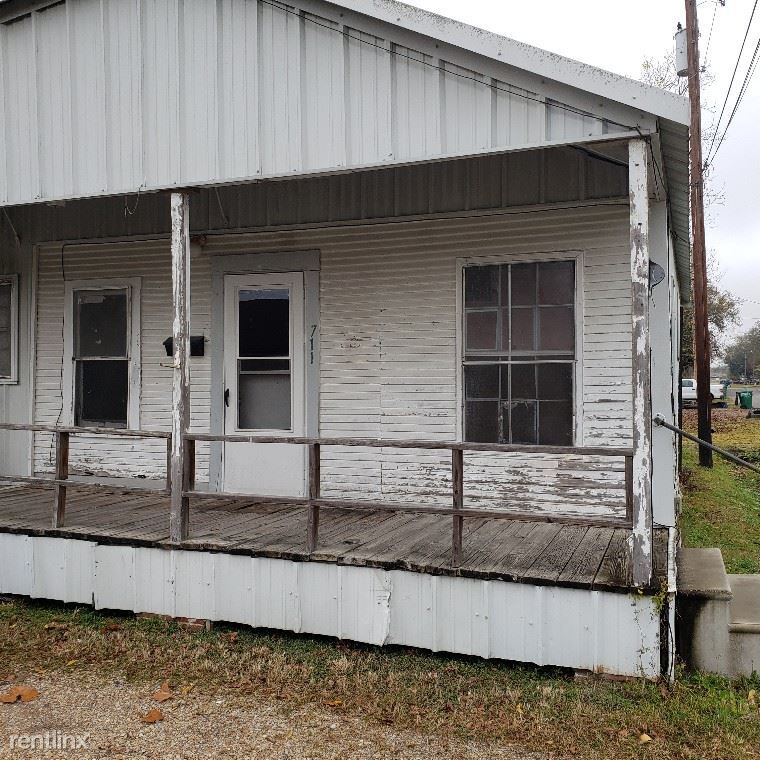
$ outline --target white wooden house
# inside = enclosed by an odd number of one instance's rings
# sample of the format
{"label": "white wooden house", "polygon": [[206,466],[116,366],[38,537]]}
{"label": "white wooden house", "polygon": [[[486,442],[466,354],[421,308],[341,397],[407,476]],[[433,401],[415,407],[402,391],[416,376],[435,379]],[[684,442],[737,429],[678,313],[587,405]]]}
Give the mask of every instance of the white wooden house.
{"label": "white wooden house", "polygon": [[651,424],[654,413],[675,419],[680,304],[688,292],[688,102],[670,93],[388,0],[9,0],[0,7],[0,456],[7,487],[0,491],[0,591],[180,617],[194,617],[649,677],[669,666],[678,495],[672,434]]}

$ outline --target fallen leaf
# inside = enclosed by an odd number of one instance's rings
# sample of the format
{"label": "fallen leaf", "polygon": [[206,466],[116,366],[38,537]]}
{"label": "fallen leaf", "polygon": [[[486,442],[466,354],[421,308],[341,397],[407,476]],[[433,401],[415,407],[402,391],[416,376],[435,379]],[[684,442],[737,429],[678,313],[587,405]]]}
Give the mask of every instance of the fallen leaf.
{"label": "fallen leaf", "polygon": [[652,741],[652,738],[646,733],[642,733],[639,737],[639,744],[644,744]]}
{"label": "fallen leaf", "polygon": [[4,693],[0,695],[0,703],[8,704],[12,704],[19,701],[24,703],[33,701],[41,695],[35,688],[22,685],[13,687]]}
{"label": "fallen leaf", "polygon": [[111,623],[104,626],[102,630],[105,633],[113,632],[117,631],[121,629],[120,625],[115,623]]}
{"label": "fallen leaf", "polygon": [[158,709],[153,709],[143,716],[141,716],[140,720],[145,723],[152,724],[156,723],[164,719],[163,713]]}
{"label": "fallen leaf", "polygon": [[337,699],[333,700],[329,700],[324,703],[325,705],[333,707],[337,707],[342,705],[344,704],[343,700]]}
{"label": "fallen leaf", "polygon": [[239,637],[239,633],[237,632],[231,632],[228,636],[229,639],[231,643],[236,643]]}
{"label": "fallen leaf", "polygon": [[152,699],[160,703],[162,703],[170,699],[174,696],[171,690],[169,684],[169,680],[163,682],[159,690],[152,695]]}
{"label": "fallen leaf", "polygon": [[73,666],[74,665],[79,661],[75,659],[74,659],[66,662],[66,666],[69,667]]}
{"label": "fallen leaf", "polygon": [[68,629],[68,624],[55,621],[51,621],[50,623],[44,625],[44,630],[64,629]]}
{"label": "fallen leaf", "polygon": [[186,685],[181,688],[181,694],[182,696],[186,696],[191,692],[192,692],[194,688],[194,684],[192,683]]}

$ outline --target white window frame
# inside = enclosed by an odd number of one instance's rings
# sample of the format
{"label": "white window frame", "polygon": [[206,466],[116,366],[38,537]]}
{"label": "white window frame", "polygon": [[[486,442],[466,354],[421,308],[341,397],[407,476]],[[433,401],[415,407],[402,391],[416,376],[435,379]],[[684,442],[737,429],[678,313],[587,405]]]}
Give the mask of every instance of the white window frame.
{"label": "white window frame", "polygon": [[121,278],[119,279],[99,279],[67,281],[65,287],[63,378],[62,394],[64,399],[63,417],[66,425],[73,426],[75,422],[75,410],[74,331],[74,293],[83,290],[127,290],[127,308],[128,384],[127,429],[140,429],[140,424],[141,352],[140,315],[141,293],[141,278]]}
{"label": "white window frame", "polygon": [[18,274],[2,274],[0,277],[0,284],[10,284],[11,288],[10,308],[11,310],[10,316],[11,362],[10,375],[6,377],[0,377],[0,385],[7,385],[18,384],[18,359],[19,337],[19,309]]}
{"label": "white window frame", "polygon": [[582,446],[584,441],[583,418],[583,367],[584,307],[583,292],[584,252],[577,250],[551,251],[526,254],[498,254],[457,258],[456,281],[456,398],[457,404],[456,427],[457,441],[464,442],[464,418],[465,412],[464,389],[464,269],[469,266],[501,264],[535,263],[571,260],[575,262],[575,362],[573,398],[573,439],[570,446]]}

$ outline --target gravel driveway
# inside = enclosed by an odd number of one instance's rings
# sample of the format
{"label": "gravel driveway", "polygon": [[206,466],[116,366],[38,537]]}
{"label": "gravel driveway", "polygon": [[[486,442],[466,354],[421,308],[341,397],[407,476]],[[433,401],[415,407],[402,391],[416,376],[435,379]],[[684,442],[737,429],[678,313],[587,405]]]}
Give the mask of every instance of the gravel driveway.
{"label": "gravel driveway", "polygon": [[[265,758],[269,759],[386,758],[457,758],[521,760],[540,760],[539,756],[502,746],[484,745],[390,729],[343,713],[339,707],[315,706],[288,711],[286,705],[274,698],[209,695],[194,692],[176,696],[160,705],[150,697],[156,689],[126,683],[115,679],[100,680],[78,672],[24,680],[40,692],[40,698],[27,703],[0,704],[0,758],[153,758],[169,760],[176,758]],[[48,741],[63,743],[65,737],[81,737],[87,747],[72,750],[30,749],[11,745],[11,736],[48,737]],[[165,719],[152,725],[141,722],[141,716],[158,707]],[[65,739],[73,745],[75,738]]]}

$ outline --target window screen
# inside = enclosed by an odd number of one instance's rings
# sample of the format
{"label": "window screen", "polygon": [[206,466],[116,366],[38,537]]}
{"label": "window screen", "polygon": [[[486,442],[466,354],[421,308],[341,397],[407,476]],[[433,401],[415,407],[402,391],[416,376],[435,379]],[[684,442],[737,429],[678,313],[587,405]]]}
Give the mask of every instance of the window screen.
{"label": "window screen", "polygon": [[83,426],[126,427],[128,413],[129,358],[128,300],[129,290],[125,289],[80,290],[74,291],[74,342],[75,384],[75,424]]}
{"label": "window screen", "polygon": [[16,327],[13,323],[14,319],[14,281],[0,280],[0,379],[7,380],[13,380],[13,347],[14,343],[13,338]]}
{"label": "window screen", "polygon": [[546,262],[466,267],[464,273],[464,364],[465,440],[475,442],[563,445],[572,445],[575,353],[575,261]]}

